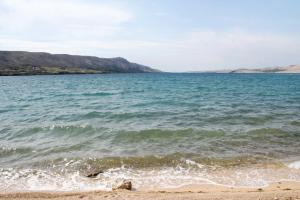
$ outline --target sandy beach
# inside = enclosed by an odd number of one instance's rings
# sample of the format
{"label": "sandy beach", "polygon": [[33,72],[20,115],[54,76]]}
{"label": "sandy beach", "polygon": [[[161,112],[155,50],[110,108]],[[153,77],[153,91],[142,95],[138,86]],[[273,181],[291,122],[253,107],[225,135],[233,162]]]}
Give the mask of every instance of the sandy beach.
{"label": "sandy beach", "polygon": [[267,187],[261,188],[236,188],[212,185],[194,185],[173,189],[166,189],[147,191],[148,190],[134,191],[119,190],[113,191],[101,191],[79,192],[35,192],[13,193],[12,192],[0,194],[0,199],[11,200],[20,200],[24,199],[28,200],[32,199],[36,200],[51,199],[62,200],[85,199],[89,200],[100,199],[128,199],[132,200],[139,199],[163,199],[172,200],[195,199],[244,199],[248,200],[253,199],[273,199],[271,200],[280,199],[300,199],[300,182],[277,182]]}

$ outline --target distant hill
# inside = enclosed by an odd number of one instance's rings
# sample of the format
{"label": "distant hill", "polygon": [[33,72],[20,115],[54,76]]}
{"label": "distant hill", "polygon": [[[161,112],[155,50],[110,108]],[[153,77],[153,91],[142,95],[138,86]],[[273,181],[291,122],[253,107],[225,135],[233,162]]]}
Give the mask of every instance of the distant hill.
{"label": "distant hill", "polygon": [[234,70],[227,70],[228,73],[300,73],[300,65],[289,65],[291,66],[281,67],[274,67],[260,68],[252,69],[246,68],[242,68]]}
{"label": "distant hill", "polygon": [[192,73],[300,73],[300,65],[291,65],[283,67],[281,66],[275,67],[271,67],[253,68],[244,68],[232,69],[228,69],[213,71],[192,71]]}
{"label": "distant hill", "polygon": [[41,52],[10,51],[0,51],[0,75],[39,75],[62,74],[81,74],[104,73],[140,73],[157,72],[159,71],[146,66],[130,62],[125,59],[120,57],[112,58],[101,58],[90,56],[85,56],[62,54],[53,54]]}

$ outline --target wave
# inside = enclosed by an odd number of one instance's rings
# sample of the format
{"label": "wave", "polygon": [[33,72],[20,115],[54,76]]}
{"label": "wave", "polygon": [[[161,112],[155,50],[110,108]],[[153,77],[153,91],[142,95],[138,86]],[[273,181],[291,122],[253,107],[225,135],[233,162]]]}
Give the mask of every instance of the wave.
{"label": "wave", "polygon": [[[279,143],[280,142],[284,142],[289,140],[287,139],[295,138],[293,139],[300,137],[300,134],[299,136],[298,132],[292,131],[287,131],[282,129],[274,128],[263,128],[259,129],[255,129],[247,132],[247,136],[253,139],[258,140],[266,141],[270,139],[277,139]],[[283,139],[284,137],[285,139],[284,141]]]}
{"label": "wave", "polygon": [[20,130],[12,134],[7,135],[5,139],[9,141],[16,141],[20,142],[22,139],[23,143],[37,141],[35,142],[42,141],[49,142],[53,141],[54,138],[58,139],[63,137],[74,138],[74,139],[79,136],[89,136],[101,131],[105,130],[106,129],[100,127],[98,128],[92,126],[87,124],[80,124],[76,125],[53,125],[47,126],[33,127],[25,129]]}
{"label": "wave", "polygon": [[220,116],[216,116],[205,119],[205,121],[211,124],[222,124],[237,125],[241,124],[250,125],[263,125],[267,123],[268,122],[270,122],[276,117],[272,115],[258,116],[246,116],[242,114],[246,112],[251,112],[248,110],[242,110],[244,111],[240,111],[225,115]]}
{"label": "wave", "polygon": [[291,125],[296,126],[300,126],[300,121],[294,121],[290,122]]}
{"label": "wave", "polygon": [[[96,159],[79,160],[73,159],[62,159],[53,163],[53,168],[41,169],[37,168],[31,169],[0,168],[0,191],[22,191],[26,190],[37,191],[78,191],[95,190],[99,189],[104,190],[111,190],[113,186],[122,180],[127,179],[131,180],[135,189],[153,189],[179,187],[184,185],[197,184],[214,184],[238,187],[261,187],[266,186],[271,183],[283,180],[300,181],[300,171],[288,168],[283,165],[279,167],[276,165],[258,165],[234,168],[224,168],[209,166],[198,162],[193,159],[182,159],[180,164],[169,166],[164,165],[159,167],[135,168],[128,165],[129,160],[121,162],[116,166],[112,166],[106,169],[95,178],[91,179],[86,177],[86,173],[90,170],[95,170],[91,164],[89,168],[81,169],[76,168],[75,166],[81,166],[87,164],[96,163],[100,161]],[[134,158],[137,161],[141,158]],[[156,157],[154,160],[160,159]]]}
{"label": "wave", "polygon": [[94,97],[109,96],[114,95],[119,93],[107,92],[93,92],[95,93],[91,92],[89,93],[83,93],[80,95],[84,96],[93,97],[94,95]]}
{"label": "wave", "polygon": [[[184,167],[187,165],[182,161],[188,159],[206,166],[217,166],[230,168],[253,165],[259,165],[268,162],[274,164],[273,160],[295,157],[299,154],[299,134],[295,131],[273,128],[267,128],[255,129],[244,132],[229,132],[225,130],[183,129],[152,129],[136,131],[118,130],[113,130],[108,128],[95,126],[87,124],[77,124],[72,125],[57,125],[41,127],[34,127],[18,131],[17,133],[8,135],[4,140],[10,146],[22,149],[24,146],[31,149],[27,152],[4,151],[0,154],[7,158],[6,161],[1,161],[0,164],[10,162],[17,167],[18,162],[22,162],[24,166],[30,165],[34,162],[44,161],[46,157],[54,159],[61,157],[76,157],[82,159],[89,157],[96,157],[95,161],[87,161],[82,163],[90,163],[91,166],[99,166],[106,169],[114,167],[128,166],[134,168],[150,168],[166,166],[171,167],[180,166]],[[16,154],[19,154],[20,161],[16,160]]]}
{"label": "wave", "polygon": [[77,157],[73,158],[58,158],[54,160],[45,160],[35,163],[35,167],[43,166],[43,167],[47,166],[51,168],[52,166],[61,167],[68,171],[77,170],[84,172],[91,169],[98,169],[107,170],[112,168],[137,169],[142,169],[140,170],[149,169],[158,169],[167,167],[174,168],[179,167],[185,169],[199,169],[203,167],[207,170],[224,169],[236,169],[246,167],[262,167],[267,166],[276,168],[286,166],[280,160],[276,160],[265,156],[256,156],[242,155],[230,157],[213,157],[205,156],[200,154],[184,153],[173,153],[175,154],[161,155],[130,156],[125,156],[121,157],[119,156],[111,157],[113,156],[98,158],[100,157],[80,158]]}
{"label": "wave", "polygon": [[209,138],[220,137],[225,135],[225,132],[221,130],[219,131],[200,130],[190,129],[169,130],[159,129],[148,129],[150,130],[132,131],[121,131],[115,136],[114,143],[129,143],[143,141],[145,142],[150,141],[154,142],[152,141],[162,142],[163,140],[167,140],[171,139],[175,141],[179,141],[182,139],[186,138],[190,138],[196,140],[200,140],[205,138]]}
{"label": "wave", "polygon": [[110,96],[117,94],[119,93],[116,92],[87,92],[83,93],[59,93],[52,95],[55,97],[59,97],[57,98],[64,97],[78,97],[80,96],[93,97]]}
{"label": "wave", "polygon": [[2,109],[1,108],[0,113],[4,113],[9,112],[12,110],[10,109]]}
{"label": "wave", "polygon": [[18,154],[27,154],[32,152],[33,150],[32,148],[26,147],[17,147],[19,148],[13,147],[9,147],[3,146],[1,147],[0,145],[0,157],[11,156],[9,155]]}
{"label": "wave", "polygon": [[146,112],[128,112],[112,114],[113,115],[107,116],[107,117],[112,120],[117,122],[124,121],[132,120],[133,119],[144,120],[146,121],[148,119],[155,119],[159,117],[164,116],[174,115],[175,113],[176,112],[168,111],[160,111],[148,112],[144,111]]}
{"label": "wave", "polygon": [[[46,144],[48,152],[53,153],[60,149],[67,149],[64,155],[67,155],[70,150],[73,155],[81,156],[82,152],[81,149],[96,153],[104,149],[109,149],[111,150],[101,155],[106,156],[134,156],[154,154],[167,155],[178,152],[183,153],[193,153],[201,155],[214,156],[222,157],[248,154],[249,155],[267,155],[274,158],[283,158],[287,153],[291,156],[296,156],[299,149],[299,133],[295,131],[276,128],[262,128],[250,130],[244,132],[238,131],[229,131],[221,129],[211,130],[186,128],[188,129],[149,129],[133,131],[123,130],[124,127],[116,127],[112,129],[105,127],[99,127],[88,124],[74,124],[72,125],[57,125],[34,127],[20,130],[14,133],[4,135],[3,139],[10,143],[16,142],[21,146],[27,146],[33,144]],[[66,143],[58,142],[56,146],[50,144],[55,140],[66,140]]]}
{"label": "wave", "polygon": [[300,161],[297,161],[293,162],[289,164],[288,165],[289,168],[298,169],[300,169]]}

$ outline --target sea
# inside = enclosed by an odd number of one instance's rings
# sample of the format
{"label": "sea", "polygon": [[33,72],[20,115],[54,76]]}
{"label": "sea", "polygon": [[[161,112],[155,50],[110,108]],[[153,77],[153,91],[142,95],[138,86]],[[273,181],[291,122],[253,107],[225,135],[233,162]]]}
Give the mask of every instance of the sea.
{"label": "sea", "polygon": [[[144,73],[140,74],[51,75],[37,76],[0,76],[0,192],[15,191],[68,191],[111,190],[116,184],[124,179],[130,180],[136,190],[164,188],[175,188],[193,184],[211,184],[235,187],[264,187],[274,182],[285,181],[300,181],[300,74],[228,74],[206,73]],[[91,173],[101,172],[95,177],[86,177]]]}

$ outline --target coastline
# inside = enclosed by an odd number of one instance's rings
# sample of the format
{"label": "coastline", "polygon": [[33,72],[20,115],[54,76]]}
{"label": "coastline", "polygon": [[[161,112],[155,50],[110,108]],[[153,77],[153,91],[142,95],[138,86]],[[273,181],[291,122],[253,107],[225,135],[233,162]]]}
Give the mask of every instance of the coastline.
{"label": "coastline", "polygon": [[16,192],[0,193],[0,199],[10,200],[11,199],[18,200],[29,199],[36,200],[51,199],[62,200],[85,199],[128,199],[132,200],[139,199],[168,199],[172,200],[174,199],[178,200],[185,199],[252,199],[300,199],[300,182],[277,182],[263,188],[255,187],[250,188],[246,187],[229,187],[214,185],[192,185],[171,189],[144,190],[132,191],[121,190],[111,191],[106,191],[62,192]]}

